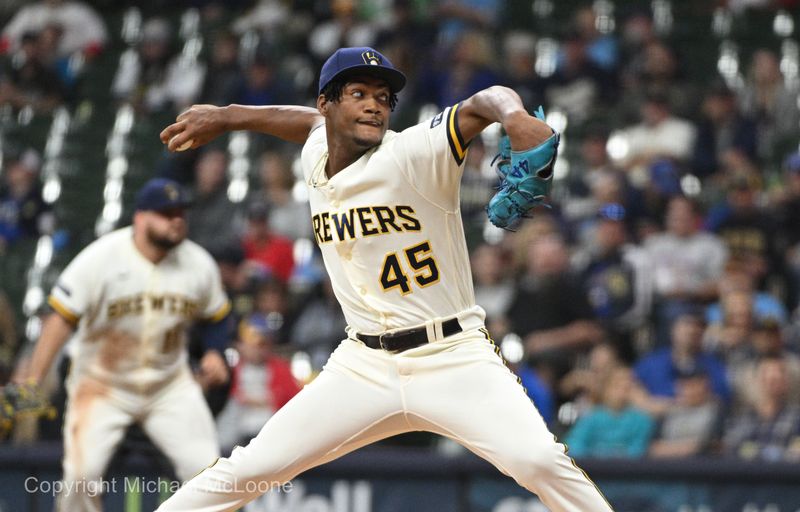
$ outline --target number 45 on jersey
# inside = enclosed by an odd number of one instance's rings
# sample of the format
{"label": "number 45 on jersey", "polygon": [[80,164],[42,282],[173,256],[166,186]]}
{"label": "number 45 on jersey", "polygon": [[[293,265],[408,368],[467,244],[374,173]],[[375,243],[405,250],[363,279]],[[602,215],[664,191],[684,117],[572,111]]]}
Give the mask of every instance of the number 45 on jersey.
{"label": "number 45 on jersey", "polygon": [[[409,275],[410,274],[418,286],[422,288],[429,286],[439,281],[439,271],[428,240],[421,243],[396,252],[387,253],[381,269],[380,280],[383,289],[388,292],[394,288],[399,288],[402,296],[412,292]],[[402,253],[402,257],[397,255]]]}

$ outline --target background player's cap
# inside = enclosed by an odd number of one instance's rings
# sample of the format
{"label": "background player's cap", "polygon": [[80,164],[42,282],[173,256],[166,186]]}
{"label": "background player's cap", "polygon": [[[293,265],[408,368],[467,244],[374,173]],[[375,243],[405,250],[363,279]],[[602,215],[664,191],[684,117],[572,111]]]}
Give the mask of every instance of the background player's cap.
{"label": "background player's cap", "polygon": [[162,211],[177,208],[185,208],[191,205],[191,201],[187,193],[180,184],[172,180],[161,178],[154,178],[145,183],[136,195],[135,210],[145,210]]}
{"label": "background player's cap", "polygon": [[406,76],[394,67],[390,60],[374,49],[369,47],[339,48],[322,66],[319,83],[319,94],[334,79],[343,75],[364,74],[378,77],[387,81],[393,94],[399,92],[404,86],[406,82]]}

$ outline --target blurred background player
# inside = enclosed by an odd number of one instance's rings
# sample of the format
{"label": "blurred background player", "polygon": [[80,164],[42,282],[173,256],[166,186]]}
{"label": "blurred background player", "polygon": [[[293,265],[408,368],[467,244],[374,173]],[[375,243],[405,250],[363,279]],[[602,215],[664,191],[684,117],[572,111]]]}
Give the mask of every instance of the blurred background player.
{"label": "blurred background player", "polygon": [[[75,334],[71,352],[72,367],[67,381],[68,399],[64,428],[64,481],[73,484],[59,498],[59,510],[73,512],[101,511],[101,481],[109,461],[129,426],[137,422],[156,446],[171,460],[178,478],[187,480],[219,456],[214,423],[200,387],[188,367],[186,345],[187,329],[196,322],[203,323],[203,337],[208,350],[200,362],[199,380],[205,384],[219,384],[228,380],[228,369],[220,351],[227,341],[227,317],[230,309],[215,262],[204,250],[186,238],[185,214],[189,201],[177,183],[161,178],[148,181],[137,195],[133,226],[115,230],[86,247],[62,272],[48,300],[54,311],[46,320],[30,364],[26,385],[35,386],[41,382],[64,343]],[[176,436],[175,432],[191,427],[192,436]]]}

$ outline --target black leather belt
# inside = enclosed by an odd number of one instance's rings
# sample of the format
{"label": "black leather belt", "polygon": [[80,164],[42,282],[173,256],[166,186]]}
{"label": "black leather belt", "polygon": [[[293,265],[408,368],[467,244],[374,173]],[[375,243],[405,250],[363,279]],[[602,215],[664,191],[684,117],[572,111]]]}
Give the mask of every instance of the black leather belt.
{"label": "black leather belt", "polygon": [[[375,349],[381,349],[391,352],[400,352],[423,345],[429,342],[426,327],[415,328],[377,335],[356,334],[357,339],[364,343],[367,347]],[[459,323],[457,318],[452,318],[442,322],[442,331],[444,338],[463,331]]]}

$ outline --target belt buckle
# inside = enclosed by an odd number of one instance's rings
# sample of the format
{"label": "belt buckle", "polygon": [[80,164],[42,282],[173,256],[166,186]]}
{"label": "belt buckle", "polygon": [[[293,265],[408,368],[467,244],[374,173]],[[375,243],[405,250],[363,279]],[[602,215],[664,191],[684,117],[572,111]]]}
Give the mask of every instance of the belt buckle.
{"label": "belt buckle", "polygon": [[383,333],[378,336],[379,345],[382,350],[392,353],[396,352],[394,349],[390,349],[385,343],[384,340],[391,339],[395,337],[395,333]]}

